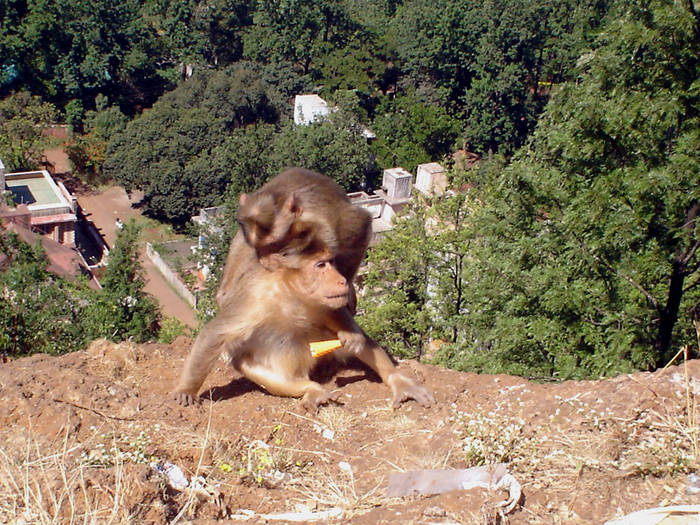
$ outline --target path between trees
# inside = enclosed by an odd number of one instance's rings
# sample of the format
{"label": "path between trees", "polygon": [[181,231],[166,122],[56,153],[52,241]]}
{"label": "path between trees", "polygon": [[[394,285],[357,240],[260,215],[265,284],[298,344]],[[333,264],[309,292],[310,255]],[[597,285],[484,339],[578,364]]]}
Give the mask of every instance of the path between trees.
{"label": "path between trees", "polygon": [[[123,188],[117,186],[113,186],[92,194],[77,195],[78,201],[88,218],[95,224],[110,248],[114,245],[117,234],[116,220],[119,219],[124,222],[133,217],[140,215],[140,211],[132,206],[133,202],[129,198]],[[197,323],[194,312],[189,306],[171,287],[146,255],[144,246],[142,246],[140,259],[145,272],[146,285],[144,290],[158,299],[164,316],[174,317],[191,327],[195,327]]]}
{"label": "path between trees", "polygon": [[[133,207],[135,200],[130,200],[123,188],[115,185],[99,191],[88,191],[72,190],[84,212],[98,229],[110,248],[114,245],[117,233],[116,219],[127,220],[140,214],[139,210]],[[188,304],[172,288],[146,255],[145,246],[140,251],[140,260],[145,273],[146,284],[145,290],[156,298],[160,304],[162,315],[176,318],[191,328],[197,325],[195,314]],[[67,186],[83,188],[83,184],[69,184],[78,180],[71,177],[72,166],[64,148],[59,146],[44,151],[44,156],[53,169],[56,177],[64,181]],[[65,128],[54,128],[49,134],[59,139],[64,139],[68,136]]]}

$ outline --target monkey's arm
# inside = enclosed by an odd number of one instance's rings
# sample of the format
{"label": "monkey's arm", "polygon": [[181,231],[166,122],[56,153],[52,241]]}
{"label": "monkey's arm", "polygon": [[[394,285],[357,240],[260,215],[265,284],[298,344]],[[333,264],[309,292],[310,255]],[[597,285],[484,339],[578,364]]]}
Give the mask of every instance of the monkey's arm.
{"label": "monkey's arm", "polygon": [[363,362],[372,368],[381,378],[384,383],[388,385],[392,393],[392,403],[394,408],[398,408],[403,401],[413,399],[426,408],[435,403],[435,399],[428,389],[407,376],[398,371],[398,370],[385,351],[371,339],[365,335],[366,342],[363,348],[356,356]]}
{"label": "monkey's arm", "polygon": [[174,392],[174,397],[179,404],[186,406],[194,404],[198,399],[197,394],[202,384],[214,365],[217,359],[226,348],[230,335],[225,324],[215,318],[205,325],[198,335],[188,356],[185,361],[184,367]]}
{"label": "monkey's arm", "polygon": [[360,328],[347,310],[344,308],[336,311],[334,315],[329,317],[329,327],[337,332],[338,338],[343,344],[342,353],[356,357],[375,371],[391,390],[393,407],[397,408],[403,401],[413,399],[423,406],[428,407],[436,402],[434,397],[426,387],[399,372],[387,353]]}

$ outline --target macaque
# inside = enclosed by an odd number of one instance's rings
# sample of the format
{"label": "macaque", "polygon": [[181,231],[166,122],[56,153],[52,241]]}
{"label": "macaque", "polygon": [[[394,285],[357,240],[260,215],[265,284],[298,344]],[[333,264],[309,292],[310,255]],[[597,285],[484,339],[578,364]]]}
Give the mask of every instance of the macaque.
{"label": "macaque", "polygon": [[[247,243],[254,248],[261,264],[267,266],[269,255],[276,253],[285,254],[287,266],[295,264],[295,257],[316,240],[336,255],[335,262],[340,272],[348,281],[351,287],[349,308],[354,314],[356,299],[352,282],[368,247],[371,236],[371,217],[367,211],[352,204],[343,189],[330,178],[305,169],[291,168],[273,178],[253,194],[241,194],[239,198],[238,223]],[[227,262],[222,279],[224,283],[231,277],[231,267]]]}
{"label": "macaque", "polygon": [[[200,332],[187,359],[175,393],[178,402],[186,406],[195,402],[200,388],[219,356],[225,352],[236,370],[271,394],[302,398],[302,405],[311,410],[336,399],[338,394],[309,379],[315,365],[325,359],[344,359],[356,357],[373,369],[390,388],[394,407],[406,400],[413,399],[426,407],[435,401],[426,388],[398,371],[388,355],[357,326],[347,307],[352,285],[335,264],[335,254],[316,238],[312,238],[304,249],[295,255],[295,263],[291,266],[282,253],[268,253],[265,267],[259,262],[256,250],[245,241],[243,232],[239,231],[232,243],[231,254],[235,259],[228,280],[222,285],[232,289],[223,290],[219,313]],[[345,346],[322,358],[311,357],[309,342],[337,337]]]}

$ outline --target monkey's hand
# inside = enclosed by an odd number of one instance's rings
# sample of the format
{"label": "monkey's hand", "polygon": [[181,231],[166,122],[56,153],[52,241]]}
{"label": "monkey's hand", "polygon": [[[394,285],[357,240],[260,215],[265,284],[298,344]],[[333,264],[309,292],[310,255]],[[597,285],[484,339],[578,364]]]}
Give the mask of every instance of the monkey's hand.
{"label": "monkey's hand", "polygon": [[343,348],[346,352],[356,356],[360,354],[364,349],[367,343],[367,337],[362,333],[342,330],[337,333],[337,338],[341,341]]}
{"label": "monkey's hand", "polygon": [[318,385],[307,390],[302,399],[302,404],[307,411],[312,412],[316,412],[320,406],[332,402],[339,403],[338,398],[340,394],[339,390],[329,391]]}
{"label": "monkey's hand", "polygon": [[416,382],[412,379],[396,371],[391,374],[387,379],[387,383],[391,390],[393,407],[398,408],[402,402],[413,399],[423,406],[428,407],[435,403],[434,397],[426,387]]}
{"label": "monkey's hand", "polygon": [[197,404],[201,402],[200,398],[195,394],[194,395],[190,393],[186,392],[174,392],[173,396],[177,403],[183,406],[191,406]]}

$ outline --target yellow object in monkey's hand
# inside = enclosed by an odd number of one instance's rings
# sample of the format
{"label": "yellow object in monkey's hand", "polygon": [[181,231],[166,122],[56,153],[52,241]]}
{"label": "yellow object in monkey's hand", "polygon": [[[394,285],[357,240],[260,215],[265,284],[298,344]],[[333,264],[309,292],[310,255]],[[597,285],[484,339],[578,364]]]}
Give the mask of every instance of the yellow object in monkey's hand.
{"label": "yellow object in monkey's hand", "polygon": [[311,353],[313,357],[319,357],[327,354],[341,347],[342,343],[337,338],[332,340],[312,342],[309,345]]}

